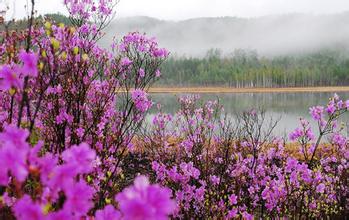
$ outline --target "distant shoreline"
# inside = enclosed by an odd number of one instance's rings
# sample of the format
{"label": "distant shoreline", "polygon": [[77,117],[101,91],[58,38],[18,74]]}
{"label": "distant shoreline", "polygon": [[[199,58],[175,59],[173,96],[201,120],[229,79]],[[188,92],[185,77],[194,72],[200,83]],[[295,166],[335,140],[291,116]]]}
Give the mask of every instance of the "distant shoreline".
{"label": "distant shoreline", "polygon": [[241,88],[219,87],[153,87],[149,89],[149,93],[307,93],[330,92],[349,92],[349,86],[341,86],[337,87],[296,87],[274,88]]}

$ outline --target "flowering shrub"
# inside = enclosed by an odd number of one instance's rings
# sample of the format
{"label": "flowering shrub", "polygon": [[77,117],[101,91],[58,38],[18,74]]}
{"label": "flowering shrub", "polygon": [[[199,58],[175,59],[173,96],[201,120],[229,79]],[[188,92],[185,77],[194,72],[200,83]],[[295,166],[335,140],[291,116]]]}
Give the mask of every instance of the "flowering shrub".
{"label": "flowering shrub", "polygon": [[[0,208],[1,218],[34,219],[79,219],[94,216],[98,219],[128,219],[133,218],[126,208],[148,204],[151,210],[146,213],[139,213],[138,218],[155,217],[166,218],[173,210],[170,191],[157,185],[150,185],[146,177],[137,177],[134,188],[122,190],[132,182],[134,177],[126,182],[119,175],[125,156],[129,150],[135,135],[152,103],[146,94],[146,90],[159,75],[159,67],[168,54],[166,50],[159,47],[154,40],[138,33],[131,33],[118,42],[112,43],[113,51],[108,51],[99,47],[96,42],[103,35],[102,30],[111,18],[115,1],[65,1],[73,26],[67,27],[61,24],[54,24],[47,22],[42,25],[33,23],[35,1],[32,1],[32,12],[28,25],[28,29],[16,32],[7,30],[0,34],[1,51],[0,82],[0,165],[4,166],[0,173]],[[130,197],[128,192],[140,192],[139,198]],[[156,194],[163,195],[154,202]]]}
{"label": "flowering shrub", "polygon": [[[26,141],[30,132],[8,125],[0,135],[0,160],[3,168],[0,172],[0,183],[6,190],[2,196],[2,200],[0,204],[1,212],[5,212],[5,207],[12,207],[13,215],[18,219],[60,219],[64,218],[71,219],[80,219],[89,215],[89,212],[93,206],[93,196],[95,192],[94,188],[87,183],[85,175],[89,173],[95,168],[96,154],[87,144],[83,143],[77,146],[73,146],[62,153],[60,158],[56,155],[49,153],[43,153],[42,148],[43,144],[39,143],[32,148]],[[96,212],[96,219],[110,219],[110,217],[116,219],[155,218],[159,219],[164,218],[173,211],[173,206],[170,191],[157,185],[150,185],[146,177],[141,176],[136,178],[135,185],[118,194],[116,198],[120,205],[120,211],[118,211],[111,205],[106,206],[104,210],[100,210]],[[133,207],[139,209],[139,212],[132,211]]]}
{"label": "flowering shrub", "polygon": [[[301,126],[289,135],[292,142],[271,136],[276,123],[274,120],[267,123],[264,113],[260,113],[254,110],[243,113],[238,119],[237,123],[226,118],[217,102],[208,102],[200,104],[198,96],[188,96],[180,98],[181,109],[174,115],[165,114],[160,111],[154,118],[152,127],[149,131],[145,132],[142,144],[152,161],[153,178],[173,190],[177,206],[174,216],[181,219],[194,218],[242,218],[247,219],[271,217],[310,218],[342,217],[348,215],[349,197],[348,176],[349,160],[349,150],[347,137],[343,136],[341,131],[343,127],[339,126],[339,116],[347,112],[349,106],[335,95],[330,101],[327,107],[313,107],[309,109],[314,120],[318,121],[319,135],[313,133],[309,123],[301,118]],[[327,142],[321,141],[324,137],[328,138]]]}
{"label": "flowering shrub", "polygon": [[131,33],[111,45],[111,51],[100,48],[96,42],[103,34],[102,30],[112,17],[115,1],[106,0],[76,1],[65,0],[73,26],[69,27],[48,22],[33,24],[34,7],[26,30],[15,32],[5,31],[0,34],[0,219],[165,219],[169,217],[177,219],[242,219],[287,217],[294,218],[341,218],[349,215],[349,186],[348,182],[349,152],[347,137],[343,135],[339,117],[349,110],[349,101],[342,101],[336,94],[326,106],[317,106],[309,109],[311,115],[318,125],[318,135],[313,132],[309,122],[301,118],[300,127],[295,129],[289,136],[291,142],[272,136],[277,121],[266,121],[264,113],[253,110],[245,112],[235,122],[224,116],[224,110],[217,101],[201,102],[199,96],[185,96],[180,98],[180,110],[175,115],[165,114],[160,109],[149,129],[141,129],[146,115],[152,104],[146,90],[161,75],[160,66],[169,54],[166,50],[159,47],[154,39],[138,33]]}

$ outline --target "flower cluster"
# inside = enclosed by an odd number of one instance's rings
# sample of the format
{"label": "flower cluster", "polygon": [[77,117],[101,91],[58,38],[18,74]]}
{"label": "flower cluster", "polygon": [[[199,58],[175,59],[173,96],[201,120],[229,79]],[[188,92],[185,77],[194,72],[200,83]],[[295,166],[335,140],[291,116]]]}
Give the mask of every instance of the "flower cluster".
{"label": "flower cluster", "polygon": [[113,14],[113,10],[116,4],[116,1],[112,0],[64,0],[64,3],[67,7],[71,16],[75,19],[79,20],[79,22],[88,21],[93,18],[98,17],[99,20],[107,19]]}
{"label": "flower cluster", "polygon": [[[78,219],[89,216],[89,212],[93,207],[93,200],[95,192],[94,188],[87,183],[88,178],[87,174],[93,171],[96,158],[96,153],[85,143],[69,148],[62,153],[61,162],[57,155],[46,153],[40,156],[43,144],[41,142],[32,148],[26,141],[29,135],[29,131],[8,125],[0,135],[0,160],[3,168],[0,172],[0,185],[6,188],[0,207],[10,207],[17,219]],[[120,208],[119,212],[111,205],[106,206],[105,209],[96,212],[96,219],[166,219],[167,216],[172,213],[174,206],[169,189],[163,188],[157,185],[150,185],[147,178],[143,176],[138,176],[135,181],[134,186],[127,188],[116,196],[116,201],[118,201]],[[30,188],[28,184],[36,187],[32,192]]]}
{"label": "flower cluster", "polygon": [[146,112],[152,106],[152,102],[148,100],[147,93],[139,89],[132,91],[131,97],[132,95],[132,99],[138,111],[142,112]]}
{"label": "flower cluster", "polygon": [[[29,135],[28,131],[11,126],[7,126],[0,136],[0,151],[1,165],[6,166],[1,171],[1,185],[7,189],[5,194],[6,198],[5,205],[13,208],[14,215],[19,219],[44,219],[44,216],[49,219],[55,219],[63,217],[72,218],[78,218],[86,215],[93,206],[92,198],[94,193],[94,189],[83,180],[83,176],[93,169],[93,162],[96,158],[95,152],[87,145],[83,143],[66,150],[62,153],[62,163],[59,163],[59,158],[55,155],[48,153],[39,156],[43,145],[39,143],[32,148],[26,141]],[[29,189],[24,189],[23,193],[21,185],[26,185],[30,188],[27,184],[36,185],[34,193]],[[64,204],[59,204],[63,197],[65,198]],[[48,210],[44,210],[46,206]]]}
{"label": "flower cluster", "polygon": [[174,208],[174,203],[171,199],[171,192],[169,189],[160,187],[159,185],[149,185],[149,181],[145,176],[140,176],[135,179],[134,186],[128,187],[121,193],[116,196],[116,200],[120,203],[120,209],[123,214],[124,219],[167,219],[167,216],[173,212]]}
{"label": "flower cluster", "polygon": [[[8,29],[0,33],[1,42],[0,49],[0,132],[0,154],[2,169],[0,173],[0,218],[10,218],[14,216],[19,219],[79,219],[94,216],[98,219],[108,219],[112,218],[127,219],[128,213],[117,211],[114,207],[121,207],[115,197],[134,181],[136,174],[126,181],[120,177],[128,151],[143,120],[152,103],[149,99],[146,90],[159,75],[160,65],[167,56],[165,49],[160,49],[154,40],[138,33],[131,33],[123,38],[136,37],[142,41],[122,41],[113,45],[118,47],[122,44],[126,50],[110,52],[98,46],[97,41],[104,33],[100,32],[112,17],[115,1],[68,1],[64,2],[69,10],[72,26],[48,22],[29,25],[31,29],[15,32]],[[142,200],[149,200],[154,193],[162,193],[164,200],[159,199],[157,204],[153,203],[153,215],[164,218],[171,213],[171,194],[160,186],[148,184],[149,192],[147,197],[141,197],[136,201],[126,197],[121,201],[131,205]],[[147,49],[134,51],[134,47]]]}
{"label": "flower cluster", "polygon": [[290,218],[341,218],[349,214],[349,190],[348,181],[349,155],[348,138],[344,134],[340,116],[349,111],[349,101],[343,101],[335,94],[326,106],[316,106],[308,110],[317,124],[316,135],[308,121],[301,119],[300,124],[289,136],[290,141],[272,136],[276,123],[272,121],[266,126],[265,113],[254,110],[244,112],[235,120],[226,117],[218,101],[202,102],[198,96],[184,96],[179,99],[180,110],[174,115],[162,113],[160,106],[148,129],[140,129],[148,111],[153,106],[146,89],[160,76],[160,66],[169,54],[166,49],[160,48],[155,40],[137,32],[131,33],[112,45],[113,51],[102,49],[96,42],[104,34],[100,31],[112,16],[115,1],[103,0],[65,0],[73,26],[56,25],[49,22],[29,25],[29,30],[15,32],[6,29],[0,35],[0,219],[165,219],[172,217],[177,219]]}
{"label": "flower cluster", "polygon": [[[308,121],[301,119],[301,126],[290,134],[291,142],[272,136],[272,127],[265,131],[260,129],[265,121],[264,114],[254,110],[245,112],[238,119],[238,126],[228,118],[222,118],[221,107],[214,102],[208,102],[200,104],[199,96],[189,96],[181,97],[179,101],[181,106],[180,110],[174,116],[160,113],[154,117],[152,130],[148,131],[142,144],[152,161],[152,169],[155,173],[154,177],[162,184],[172,189],[176,200],[176,209],[174,216],[181,219],[185,219],[189,217],[202,218],[241,218],[248,219],[270,217],[291,217],[298,216],[302,217],[321,218],[347,215],[349,202],[349,187],[345,184],[348,179],[349,157],[348,139],[341,132],[342,127],[338,126],[340,116],[349,110],[342,100],[336,94],[330,101],[327,108],[319,106],[310,108],[310,112],[318,123],[320,134],[314,134]],[[323,142],[324,137],[328,137],[329,142]],[[273,127],[273,123],[268,123]]]}

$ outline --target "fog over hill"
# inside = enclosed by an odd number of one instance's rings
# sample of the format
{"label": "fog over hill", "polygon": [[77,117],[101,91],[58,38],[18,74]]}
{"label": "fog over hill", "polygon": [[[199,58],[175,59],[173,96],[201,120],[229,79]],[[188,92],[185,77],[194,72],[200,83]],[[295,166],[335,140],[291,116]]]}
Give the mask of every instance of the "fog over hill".
{"label": "fog over hill", "polygon": [[209,49],[216,48],[220,49],[225,53],[229,53],[237,49],[242,49],[255,50],[261,55],[267,56],[291,54],[305,53],[324,48],[349,48],[349,12],[344,13],[324,15],[292,14],[284,15],[277,15],[252,18],[221,17],[211,18],[198,18],[180,21],[170,21],[160,20],[149,17],[138,17],[118,18],[108,27],[106,36],[101,43],[106,46],[115,33],[117,38],[119,38],[128,32],[137,31],[146,33],[150,36],[155,36],[158,40],[160,45],[169,49],[172,54],[192,56],[203,56]]}

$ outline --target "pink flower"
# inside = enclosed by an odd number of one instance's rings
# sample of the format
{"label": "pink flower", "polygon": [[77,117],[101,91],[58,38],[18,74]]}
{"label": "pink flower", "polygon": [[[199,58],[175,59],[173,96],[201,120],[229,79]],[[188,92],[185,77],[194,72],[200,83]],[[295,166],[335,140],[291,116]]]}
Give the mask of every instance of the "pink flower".
{"label": "pink flower", "polygon": [[180,144],[183,148],[184,147],[185,150],[188,155],[191,155],[192,147],[193,149],[194,143],[190,140],[185,140]]}
{"label": "pink flower", "polygon": [[92,200],[94,191],[92,187],[88,186],[85,182],[79,182],[69,187],[65,190],[65,193],[67,198],[64,204],[64,210],[66,210],[78,216],[82,216],[84,215],[92,208],[93,204]]}
{"label": "pink flower", "polygon": [[314,140],[315,138],[315,136],[312,130],[310,129],[312,128],[308,128],[306,131],[305,135],[307,136],[309,140]]}
{"label": "pink flower", "polygon": [[3,90],[7,90],[11,88],[12,87],[17,88],[21,88],[22,86],[22,82],[18,77],[16,73],[7,65],[4,65],[0,71],[0,89]]}
{"label": "pink flower", "polygon": [[139,71],[139,77],[143,78],[145,76],[145,72],[143,68],[140,68]]}
{"label": "pink flower", "polygon": [[317,205],[315,201],[314,201],[310,203],[309,206],[310,209],[315,210],[317,206]]}
{"label": "pink flower", "polygon": [[50,171],[46,177],[45,175],[45,179],[47,179],[47,185],[52,189],[56,190],[56,191],[68,189],[74,183],[74,179],[78,174],[79,173],[75,166],[74,162],[70,164],[62,164],[64,165],[54,167],[53,170]]}
{"label": "pink flower", "polygon": [[128,66],[132,64],[132,61],[127,57],[123,57],[121,60],[121,65],[124,66]]}
{"label": "pink flower", "polygon": [[310,113],[313,119],[317,121],[321,120],[323,115],[324,107],[322,106],[314,106],[316,107],[311,107],[309,110]]}
{"label": "pink flower", "polygon": [[210,179],[213,185],[218,185],[220,181],[220,178],[214,175],[210,176]]}
{"label": "pink flower", "polygon": [[121,219],[120,213],[111,205],[107,205],[103,210],[100,210],[96,211],[95,218],[95,220],[117,220]]}
{"label": "pink flower", "polygon": [[44,217],[41,206],[39,205],[34,203],[28,195],[24,195],[21,199],[17,201],[17,202],[14,206],[13,210],[15,215],[18,220],[39,220],[44,219]]}
{"label": "pink flower", "polygon": [[117,195],[116,199],[119,203],[120,210],[125,220],[138,219],[167,219],[167,216],[171,214],[174,210],[175,206],[174,202],[171,199],[171,192],[169,189],[160,187],[159,185],[150,185],[147,177],[143,176],[138,176],[135,180],[134,185],[127,188]]}
{"label": "pink flower", "polygon": [[296,128],[293,132],[290,133],[289,138],[292,140],[290,141],[294,141],[296,140],[304,135],[304,131],[300,128]]}
{"label": "pink flower", "polygon": [[12,125],[9,125],[5,127],[5,131],[1,133],[0,134],[0,143],[4,142],[2,143],[6,144],[7,143],[11,143],[14,145],[19,148],[27,148],[27,144],[26,139],[28,138],[29,134],[30,133],[26,130],[18,128],[17,127]]}
{"label": "pink flower", "polygon": [[37,65],[38,59],[36,54],[31,52],[27,52],[23,50],[22,50],[19,55],[19,59],[23,62],[22,73],[31,76],[36,77],[38,73]]}
{"label": "pink flower", "polygon": [[54,220],[71,219],[72,217],[71,213],[70,213],[65,210],[60,210],[57,212],[53,212],[49,213],[45,219],[48,220]]}
{"label": "pink flower", "polygon": [[246,220],[253,220],[254,218],[254,216],[253,215],[248,213],[248,211],[247,213],[246,211],[242,213],[243,219]]}
{"label": "pink flower", "polygon": [[238,204],[237,203],[237,196],[234,194],[233,194],[229,196],[229,200],[232,205]]}
{"label": "pink flower", "polygon": [[[92,169],[93,163],[96,155],[94,150],[90,149],[89,145],[83,143],[78,146],[73,146],[69,149],[65,150],[62,154],[62,157],[65,163],[59,166],[48,168],[44,173],[43,178],[47,183],[50,188],[57,190],[70,190],[71,185],[74,183],[74,178],[79,174],[89,173]],[[45,157],[45,163],[43,163],[43,167],[46,167],[50,164],[46,164],[47,161]]]}
{"label": "pink flower", "polygon": [[286,166],[285,168],[286,172],[290,172],[295,169],[296,169],[298,164],[298,160],[295,159],[291,157],[288,157],[287,159]]}
{"label": "pink flower", "polygon": [[326,110],[328,113],[329,114],[333,114],[334,113],[336,109],[334,101],[331,101],[327,106]]}
{"label": "pink flower", "polygon": [[234,208],[231,210],[229,210],[227,218],[228,217],[230,219],[235,218],[237,216],[238,210]]}
{"label": "pink flower", "polygon": [[77,134],[79,138],[82,138],[84,135],[85,130],[83,128],[79,127],[76,131]]}
{"label": "pink flower", "polygon": [[333,143],[338,145],[339,146],[344,146],[346,144],[347,140],[344,136],[339,133],[335,133],[332,137],[332,141]]}
{"label": "pink flower", "polygon": [[95,151],[90,148],[88,144],[84,143],[81,143],[81,144],[77,146],[75,145],[68,149],[63,152],[62,157],[65,162],[69,164],[74,164],[77,171],[77,172],[82,173],[86,173],[90,172],[92,168],[91,163],[96,159],[96,155]]}
{"label": "pink flower", "polygon": [[15,178],[16,176],[17,181],[23,182],[26,178],[28,174],[28,171],[26,163],[28,152],[29,154],[29,146],[26,142],[26,138],[28,137],[29,133],[25,130],[23,130],[13,126],[6,126],[4,132],[0,134],[0,185],[7,185],[8,181],[7,173],[10,172]]}
{"label": "pink flower", "polygon": [[320,193],[324,193],[325,188],[325,184],[321,183],[316,187],[316,192]]}
{"label": "pink flower", "polygon": [[137,90],[132,91],[131,96],[134,103],[137,109],[141,112],[146,112],[152,105],[152,103],[149,99],[148,101],[147,93],[140,89],[135,89]]}
{"label": "pink flower", "polygon": [[168,56],[168,51],[166,49],[162,48],[158,48],[153,51],[153,56],[155,57],[164,58]]}

